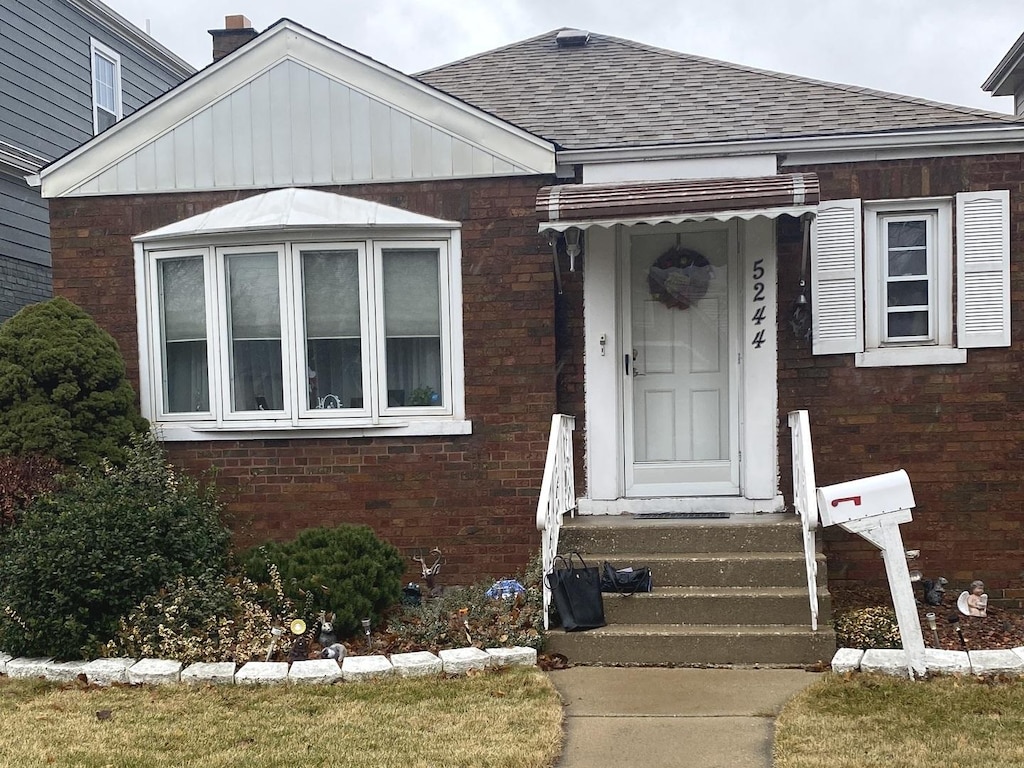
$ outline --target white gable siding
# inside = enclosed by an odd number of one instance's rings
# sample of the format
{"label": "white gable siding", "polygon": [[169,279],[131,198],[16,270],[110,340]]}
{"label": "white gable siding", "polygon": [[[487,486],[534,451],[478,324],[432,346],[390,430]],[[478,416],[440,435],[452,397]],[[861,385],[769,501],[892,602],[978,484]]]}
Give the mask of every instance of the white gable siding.
{"label": "white gable siding", "polygon": [[43,196],[122,194],[323,185],[551,173],[554,169],[554,146],[353,52],[284,22],[254,44],[209,68],[101,139],[42,172]]}
{"label": "white gable siding", "polygon": [[[523,174],[531,171],[461,139],[291,60],[281,63],[171,130],[171,141],[165,135],[144,146],[76,189],[80,193],[111,193],[328,184]],[[159,177],[155,169],[158,155],[162,165]]]}

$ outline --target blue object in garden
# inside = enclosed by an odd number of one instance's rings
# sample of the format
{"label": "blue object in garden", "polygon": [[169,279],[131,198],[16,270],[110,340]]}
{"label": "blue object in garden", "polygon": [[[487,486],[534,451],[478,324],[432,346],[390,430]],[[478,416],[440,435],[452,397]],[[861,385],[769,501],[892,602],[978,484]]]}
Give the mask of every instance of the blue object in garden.
{"label": "blue object in garden", "polygon": [[507,599],[515,597],[515,595],[527,592],[525,588],[517,581],[513,579],[504,579],[496,582],[492,586],[485,594],[490,598],[495,599],[502,598]]}

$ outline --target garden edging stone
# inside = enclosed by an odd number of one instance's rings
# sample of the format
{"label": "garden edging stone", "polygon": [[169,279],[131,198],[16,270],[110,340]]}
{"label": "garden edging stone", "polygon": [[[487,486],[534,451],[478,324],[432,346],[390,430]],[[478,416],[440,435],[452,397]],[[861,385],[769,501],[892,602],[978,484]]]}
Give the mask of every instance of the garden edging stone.
{"label": "garden edging stone", "polygon": [[[0,673],[13,678],[42,678],[57,682],[69,682],[84,674],[88,682],[100,686],[123,684],[272,684],[281,682],[332,684],[340,681],[362,681],[388,676],[413,677],[443,674],[458,675],[493,667],[532,666],[537,664],[537,650],[529,647],[514,647],[481,649],[474,647],[441,650],[438,655],[425,651],[392,654],[390,660],[386,655],[350,656],[340,662],[329,659],[316,659],[293,662],[248,662],[238,668],[234,662],[198,662],[185,666],[178,660],[152,659],[101,658],[89,661],[59,662],[49,657],[15,657],[0,651]],[[1024,669],[1024,654],[1019,660]]]}
{"label": "garden edging stone", "polygon": [[[942,649],[926,648],[924,661],[927,674],[971,674],[979,676],[994,676],[1001,675],[1024,677],[1024,646],[1007,650],[1000,649],[988,650],[955,651]],[[839,648],[831,661],[832,671],[841,674],[860,671],[904,677],[910,677],[905,654],[902,649],[864,649]]]}

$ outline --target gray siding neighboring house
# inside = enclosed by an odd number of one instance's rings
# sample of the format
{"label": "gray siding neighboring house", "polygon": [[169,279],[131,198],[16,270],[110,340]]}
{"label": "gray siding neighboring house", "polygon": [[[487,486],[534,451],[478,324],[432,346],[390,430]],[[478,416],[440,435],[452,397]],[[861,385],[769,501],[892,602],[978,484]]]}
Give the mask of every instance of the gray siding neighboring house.
{"label": "gray siding neighboring house", "polygon": [[[98,0],[0,0],[0,323],[26,305],[51,296],[51,276],[48,209],[37,188],[31,187],[25,178],[93,137],[97,125],[102,127],[128,115],[194,73],[193,68]],[[98,50],[104,72],[94,71],[94,51]],[[94,74],[107,90],[94,95]]]}

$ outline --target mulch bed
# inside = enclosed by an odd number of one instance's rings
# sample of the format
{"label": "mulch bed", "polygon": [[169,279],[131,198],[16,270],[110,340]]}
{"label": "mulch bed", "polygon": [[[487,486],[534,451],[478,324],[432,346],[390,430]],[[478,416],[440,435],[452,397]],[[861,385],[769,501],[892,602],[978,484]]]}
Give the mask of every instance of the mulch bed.
{"label": "mulch bed", "polygon": [[[959,614],[955,603],[960,592],[949,591],[945,595],[943,604],[936,606],[923,604],[918,593],[918,610],[926,647],[936,647],[951,650],[963,650],[950,618],[956,617],[969,650],[982,650],[1009,649],[1024,646],[1024,610],[988,606],[988,617],[969,617]],[[888,589],[867,587],[859,588],[837,587],[831,589],[834,616],[855,609],[874,606],[892,607],[892,600]],[[935,614],[939,644],[936,646],[934,636],[928,626],[925,616],[930,612]]]}

